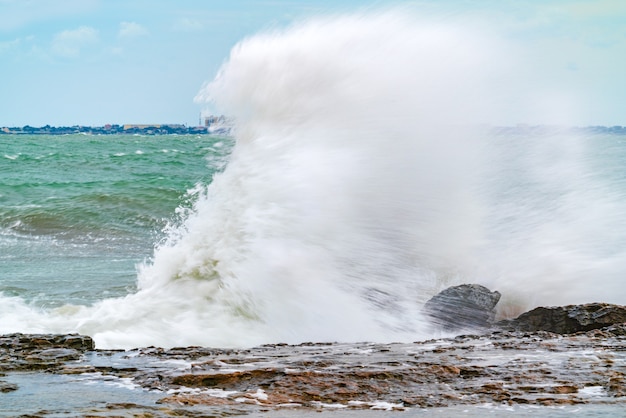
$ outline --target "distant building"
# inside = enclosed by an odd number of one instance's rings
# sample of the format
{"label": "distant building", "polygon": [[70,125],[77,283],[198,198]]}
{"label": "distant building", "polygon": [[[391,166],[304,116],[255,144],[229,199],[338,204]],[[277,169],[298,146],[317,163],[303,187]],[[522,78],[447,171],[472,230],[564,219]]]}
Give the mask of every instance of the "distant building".
{"label": "distant building", "polygon": [[140,130],[147,129],[160,129],[162,125],[158,124],[124,124],[123,126],[123,130],[142,129]]}
{"label": "distant building", "polygon": [[219,116],[212,115],[208,116],[204,116],[204,126],[207,127],[218,124],[224,124],[226,121],[226,117],[222,115],[223,116]]}
{"label": "distant building", "polygon": [[185,125],[179,124],[126,124],[122,126],[124,131],[133,130],[153,130],[168,129],[173,130],[186,129]]}

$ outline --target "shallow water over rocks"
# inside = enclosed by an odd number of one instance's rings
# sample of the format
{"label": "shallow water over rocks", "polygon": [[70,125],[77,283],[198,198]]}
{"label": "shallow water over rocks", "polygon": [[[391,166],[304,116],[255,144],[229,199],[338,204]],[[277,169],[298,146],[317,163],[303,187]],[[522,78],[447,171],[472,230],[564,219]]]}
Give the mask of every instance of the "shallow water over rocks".
{"label": "shallow water over rocks", "polygon": [[516,332],[500,331],[482,335],[468,335],[411,343],[308,343],[297,345],[274,344],[248,349],[216,349],[196,347],[165,349],[151,347],[126,351],[93,350],[89,337],[11,334],[0,338],[0,411],[3,416],[156,416],[226,416],[244,414],[255,416],[305,415],[310,411],[323,410],[341,416],[350,416],[351,411],[395,411],[413,414],[437,413],[442,407],[450,413],[471,416],[487,408],[500,414],[521,414],[529,408],[552,416],[556,412],[589,411],[618,411],[626,406],[626,329],[624,325],[615,325],[604,329],[564,336],[546,332]]}

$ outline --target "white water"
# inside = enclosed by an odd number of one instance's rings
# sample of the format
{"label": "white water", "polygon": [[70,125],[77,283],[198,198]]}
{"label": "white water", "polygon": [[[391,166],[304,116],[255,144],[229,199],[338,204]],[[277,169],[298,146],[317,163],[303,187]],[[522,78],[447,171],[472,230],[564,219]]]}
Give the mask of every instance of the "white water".
{"label": "white water", "polygon": [[463,282],[480,283],[503,292],[502,312],[509,313],[537,305],[600,301],[626,303],[620,272],[624,270],[624,186],[596,176],[588,153],[589,141],[567,134],[538,138],[490,138],[473,124],[487,121],[503,99],[499,84],[510,53],[478,31],[449,23],[430,23],[394,12],[378,16],[360,15],[313,20],[286,30],[254,36],[237,45],[216,79],[202,88],[198,99],[209,100],[237,121],[236,146],[228,166],[202,193],[180,227],[171,229],[169,241],[155,250],[153,263],[140,268],[137,293],[118,299],[105,300],[92,307],[67,306],[51,312],[38,312],[18,299],[2,297],[1,332],[80,332],[94,336],[98,347],[173,346],[178,345],[249,346],[268,342],[409,340],[428,337],[428,328],[418,312],[422,304],[440,289]]}

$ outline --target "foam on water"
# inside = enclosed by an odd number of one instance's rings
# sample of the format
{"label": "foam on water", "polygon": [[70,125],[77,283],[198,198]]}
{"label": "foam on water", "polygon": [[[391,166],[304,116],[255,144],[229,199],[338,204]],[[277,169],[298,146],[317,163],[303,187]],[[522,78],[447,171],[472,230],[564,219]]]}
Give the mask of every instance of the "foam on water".
{"label": "foam on water", "polygon": [[236,46],[215,80],[204,86],[197,98],[210,101],[236,121],[236,145],[227,168],[201,190],[193,209],[183,211],[181,225],[171,228],[168,240],[156,248],[152,262],[140,267],[137,292],[122,298],[104,300],[90,307],[68,305],[53,311],[37,311],[15,298],[2,297],[0,332],[80,332],[94,336],[98,347],[128,347],[148,345],[249,346],[268,342],[409,340],[429,336],[428,326],[418,313],[422,304],[440,289],[463,282],[481,283],[503,292],[503,313],[536,305],[601,301],[625,303],[619,272],[624,270],[624,186],[594,175],[586,139],[566,133],[538,138],[494,138],[472,125],[488,120],[503,99],[498,81],[509,64],[510,50],[494,43],[494,37],[458,24],[424,21],[398,11],[377,15],[357,15],[318,19],[246,39]]}

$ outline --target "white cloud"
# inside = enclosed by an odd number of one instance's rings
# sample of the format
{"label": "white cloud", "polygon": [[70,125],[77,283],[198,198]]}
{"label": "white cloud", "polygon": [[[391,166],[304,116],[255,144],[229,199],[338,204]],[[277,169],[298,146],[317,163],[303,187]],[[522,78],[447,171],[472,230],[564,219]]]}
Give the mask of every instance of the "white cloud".
{"label": "white cloud", "polygon": [[148,34],[149,32],[145,27],[135,22],[121,22],[118,34],[119,38],[129,38],[143,36]]}
{"label": "white cloud", "polygon": [[82,49],[98,41],[98,31],[92,27],[83,26],[72,30],[67,30],[57,33],[54,37],[52,43],[52,52],[56,55],[66,57],[75,57],[79,55]]}

